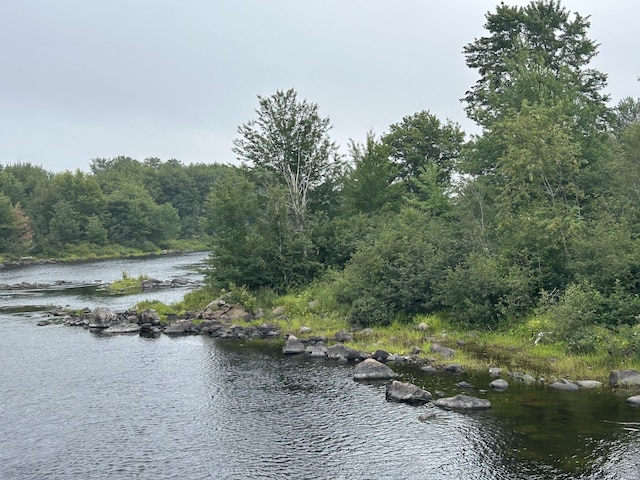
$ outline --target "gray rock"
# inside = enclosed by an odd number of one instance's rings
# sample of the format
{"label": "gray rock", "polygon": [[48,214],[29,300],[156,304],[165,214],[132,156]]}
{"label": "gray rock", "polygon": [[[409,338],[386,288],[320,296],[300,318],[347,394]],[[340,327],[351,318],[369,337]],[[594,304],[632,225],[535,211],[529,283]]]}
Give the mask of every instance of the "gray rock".
{"label": "gray rock", "polygon": [[435,401],[435,405],[442,408],[454,410],[482,410],[489,409],[491,405],[490,401],[461,394],[460,394],[453,397],[441,398]]}
{"label": "gray rock", "polygon": [[274,308],[271,313],[273,317],[279,317],[285,314],[285,307],[283,306],[278,306]]}
{"label": "gray rock", "polygon": [[453,349],[436,344],[432,344],[430,350],[433,354],[434,353],[438,354],[445,358],[453,358],[457,352]]}
{"label": "gray rock", "polygon": [[154,326],[160,325],[161,321],[160,317],[156,310],[152,309],[147,309],[139,313],[140,320],[140,324],[144,324],[146,323],[150,324]]}
{"label": "gray rock", "polygon": [[373,359],[367,359],[355,366],[354,373],[354,380],[386,380],[395,378],[396,375],[391,368],[384,364]]}
{"label": "gray rock", "polygon": [[418,416],[418,420],[422,422],[426,422],[432,419],[436,418],[436,413],[433,411],[428,411],[430,412],[424,413]]}
{"label": "gray rock", "polygon": [[352,340],[352,338],[350,334],[345,330],[347,329],[343,329],[341,330],[335,334],[335,340],[338,342],[348,342]]}
{"label": "gray rock", "polygon": [[490,368],[489,369],[489,375],[493,377],[495,377],[500,376],[502,371],[501,368],[496,367],[492,367]]}
{"label": "gray rock", "polygon": [[378,349],[372,354],[371,358],[372,358],[381,362],[385,362],[389,357],[391,355],[387,352],[383,350]]}
{"label": "gray rock", "polygon": [[101,306],[95,309],[89,316],[89,328],[107,328],[113,324],[118,323],[118,318],[115,312],[107,307]]}
{"label": "gray rock", "polygon": [[390,401],[406,403],[413,405],[423,405],[429,401],[432,397],[431,393],[413,384],[409,383],[401,382],[394,380],[387,386],[386,393],[386,399]]}
{"label": "gray rock", "polygon": [[300,333],[303,334],[307,334],[311,332],[312,332],[312,328],[311,328],[307,326],[301,326],[299,330]]}
{"label": "gray rock", "polygon": [[630,406],[640,407],[640,395],[637,395],[630,397],[626,400],[627,404],[632,405]]}
{"label": "gray rock", "polygon": [[503,379],[498,379],[491,381],[489,385],[492,389],[499,390],[505,390],[509,388],[509,385],[507,381]]}
{"label": "gray rock", "polygon": [[169,325],[164,329],[164,333],[168,335],[186,335],[192,333],[194,329],[194,323],[190,320],[182,320],[175,323]]}
{"label": "gray rock", "polygon": [[449,364],[444,366],[444,370],[451,373],[461,373],[462,371],[462,367],[458,364]]}
{"label": "gray rock", "polygon": [[464,381],[463,381],[456,383],[456,385],[457,388],[466,389],[473,389],[474,387],[471,383]]}
{"label": "gray rock", "polygon": [[584,389],[593,389],[600,388],[604,385],[601,382],[592,380],[582,380],[575,383],[577,384],[579,388]]}
{"label": "gray rock", "polygon": [[141,326],[137,323],[121,323],[117,324],[113,324],[102,331],[103,334],[118,334],[137,333],[141,330]]}
{"label": "gray rock", "polygon": [[309,356],[317,358],[326,358],[328,349],[327,349],[326,345],[322,344],[317,344],[315,345],[310,345],[306,347],[305,351]]}
{"label": "gray rock", "polygon": [[633,388],[640,387],[640,373],[636,370],[615,370],[610,373],[609,382],[611,387],[618,388]]}
{"label": "gray rock", "polygon": [[284,346],[282,350],[283,354],[288,354],[286,355],[295,354],[299,354],[305,352],[306,348],[303,342],[296,337],[291,334],[287,339]]}
{"label": "gray rock", "polygon": [[565,379],[564,379],[551,383],[549,386],[551,388],[564,391],[575,391],[579,390],[579,389],[578,385],[572,382]]}
{"label": "gray rock", "polygon": [[434,367],[430,365],[426,365],[428,366],[422,366],[420,370],[425,373],[429,374],[433,374],[437,373],[437,369]]}

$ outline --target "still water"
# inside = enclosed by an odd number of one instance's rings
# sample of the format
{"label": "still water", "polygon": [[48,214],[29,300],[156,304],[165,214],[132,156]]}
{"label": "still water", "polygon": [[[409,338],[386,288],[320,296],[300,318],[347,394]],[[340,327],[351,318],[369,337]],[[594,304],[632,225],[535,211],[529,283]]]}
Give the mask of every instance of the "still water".
{"label": "still water", "polygon": [[[43,313],[31,308],[29,312],[0,311],[0,479],[207,479],[211,478],[320,479],[640,479],[640,432],[628,423],[640,423],[640,410],[626,406],[624,395],[604,389],[592,392],[557,392],[514,384],[505,393],[473,391],[493,401],[493,409],[470,415],[438,410],[435,417],[423,423],[417,417],[433,406],[415,407],[385,402],[384,385],[353,382],[353,365],[338,365],[303,357],[283,357],[278,343],[242,342],[193,337],[147,339],[137,336],[104,337],[79,328],[56,325],[36,327]],[[405,378],[434,391],[456,394],[455,383],[464,379],[484,390],[490,378],[484,376],[446,375],[426,377],[414,370],[396,368]],[[144,274],[163,279],[175,274],[188,276],[196,257],[141,261],[129,266],[133,275]],[[92,301],[116,308],[123,299],[80,297],[61,291],[35,302],[92,305]],[[97,273],[119,279],[123,266],[102,262]],[[56,265],[57,271],[72,279],[65,266]],[[173,262],[182,263],[181,269],[166,266]],[[91,272],[91,279],[104,279]]]}

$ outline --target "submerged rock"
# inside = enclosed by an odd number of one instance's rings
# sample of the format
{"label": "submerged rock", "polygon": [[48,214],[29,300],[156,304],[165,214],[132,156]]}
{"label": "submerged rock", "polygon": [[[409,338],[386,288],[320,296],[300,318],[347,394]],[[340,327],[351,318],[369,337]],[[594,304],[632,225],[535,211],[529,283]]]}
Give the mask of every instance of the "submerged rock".
{"label": "submerged rock", "polygon": [[462,394],[460,394],[453,397],[441,398],[435,401],[435,405],[442,408],[453,410],[483,410],[488,409],[492,406],[489,400],[469,396]]}
{"label": "submerged rock", "polygon": [[395,378],[396,375],[391,368],[384,364],[373,359],[369,358],[358,364],[354,370],[354,380],[387,380]]}
{"label": "submerged rock", "polygon": [[577,386],[582,389],[593,389],[600,388],[604,385],[601,382],[593,380],[584,380],[576,382]]}
{"label": "submerged rock", "polygon": [[549,387],[557,390],[568,391],[575,391],[579,390],[579,389],[578,385],[568,380],[564,379],[557,381],[549,385]]}
{"label": "submerged rock", "polygon": [[117,324],[113,324],[102,331],[103,334],[119,334],[132,333],[136,333],[140,332],[141,328],[140,324],[134,323],[121,323]]}
{"label": "submerged rock", "polygon": [[413,384],[409,383],[401,382],[395,380],[387,386],[386,393],[386,399],[390,401],[406,403],[413,405],[422,405],[428,402],[432,397],[431,393]]}
{"label": "submerged rock", "polygon": [[627,405],[628,404],[635,407],[640,407],[640,395],[636,395],[636,396],[629,397],[626,401],[627,401]]}

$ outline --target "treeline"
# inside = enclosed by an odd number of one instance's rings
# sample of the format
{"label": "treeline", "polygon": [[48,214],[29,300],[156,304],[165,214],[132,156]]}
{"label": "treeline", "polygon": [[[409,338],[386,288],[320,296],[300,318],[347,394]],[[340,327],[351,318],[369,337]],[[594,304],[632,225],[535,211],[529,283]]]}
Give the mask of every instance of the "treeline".
{"label": "treeline", "polygon": [[65,172],[54,175],[28,164],[6,165],[0,172],[0,254],[56,253],[63,249],[118,244],[146,250],[165,246],[175,239],[206,238],[211,251],[208,282],[223,289],[232,284],[284,293],[322,284],[356,325],[377,325],[422,314],[438,314],[470,328],[486,329],[520,325],[524,319],[539,318],[538,331],[550,331],[573,351],[589,352],[606,341],[617,353],[640,352],[640,101],[627,97],[612,108],[605,92],[607,75],[590,67],[598,46],[588,37],[589,19],[567,11],[559,2],[544,0],[521,7],[501,5],[486,17],[487,35],[463,47],[467,65],[478,72],[479,79],[464,95],[465,110],[482,131],[468,139],[458,125],[422,111],[406,116],[379,135],[369,131],[362,142],[351,141],[346,158],[330,136],[330,119],[320,115],[318,105],[299,99],[294,89],[259,98],[255,118],[240,126],[232,148],[242,166],[192,165],[154,159],[139,162],[125,157],[93,160],[90,174]]}
{"label": "treeline", "polygon": [[0,256],[10,259],[27,255],[45,256],[87,255],[99,251],[113,251],[113,246],[148,252],[169,247],[177,240],[184,239],[204,238],[205,231],[201,220],[206,199],[214,179],[224,175],[231,167],[204,164],[184,165],[177,160],[161,161],[153,157],[140,162],[125,156],[109,159],[96,159],[91,162],[89,174],[81,171],[53,173],[28,163],[0,165]]}
{"label": "treeline", "polygon": [[467,140],[457,124],[441,121],[426,110],[407,116],[380,135],[370,132],[362,143],[352,142],[346,162],[330,138],[330,120],[320,115],[317,105],[298,99],[295,90],[279,91],[269,97],[259,97],[256,118],[239,127],[233,150],[245,166],[215,180],[206,208],[213,241],[209,281],[221,287],[231,282],[255,289],[266,288],[287,292],[320,279],[331,289],[353,324],[374,325],[433,312],[472,328],[487,329],[519,324],[524,318],[539,317],[538,331],[550,331],[573,351],[589,352],[616,333],[621,344],[609,347],[620,352],[640,351],[640,103],[629,96],[612,108],[605,93],[606,75],[590,66],[598,47],[588,36],[589,19],[567,11],[558,1],[535,1],[524,7],[501,5],[486,17],[487,34],[464,47],[467,65],[478,72],[479,79],[466,93],[463,100],[468,116],[481,127],[481,133]]}

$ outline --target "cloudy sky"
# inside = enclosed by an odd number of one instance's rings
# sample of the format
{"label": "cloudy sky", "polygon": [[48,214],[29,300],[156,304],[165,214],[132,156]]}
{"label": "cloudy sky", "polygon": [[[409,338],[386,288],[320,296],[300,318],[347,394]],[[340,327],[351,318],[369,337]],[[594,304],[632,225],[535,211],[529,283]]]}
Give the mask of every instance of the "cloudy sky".
{"label": "cloudy sky", "polygon": [[[496,1],[482,0],[158,0],[7,0],[0,2],[0,163],[30,162],[51,171],[87,169],[92,158],[125,155],[141,160],[152,157],[190,162],[234,163],[231,146],[239,125],[255,117],[258,96],[293,87],[300,97],[319,104],[320,113],[331,118],[333,138],[344,147],[350,138],[362,142],[368,129],[380,134],[403,117],[424,109],[458,123],[469,133],[475,128],[465,117],[460,99],[477,78],[476,73],[465,66],[462,46],[483,35],[484,13],[495,10]],[[640,16],[640,3],[635,0],[566,0],[562,3],[570,10],[591,16],[590,37],[600,43],[600,53],[594,66],[609,75],[609,92],[614,104],[625,96],[640,97],[640,56],[637,49],[637,21]],[[504,1],[524,5],[526,1]]]}

